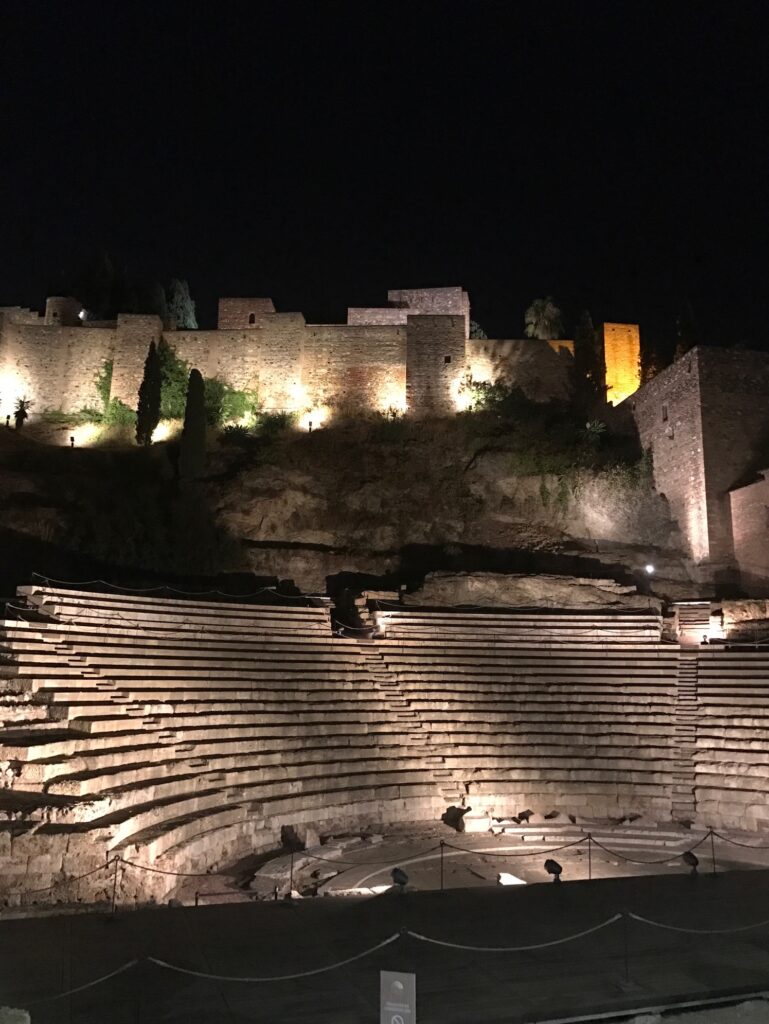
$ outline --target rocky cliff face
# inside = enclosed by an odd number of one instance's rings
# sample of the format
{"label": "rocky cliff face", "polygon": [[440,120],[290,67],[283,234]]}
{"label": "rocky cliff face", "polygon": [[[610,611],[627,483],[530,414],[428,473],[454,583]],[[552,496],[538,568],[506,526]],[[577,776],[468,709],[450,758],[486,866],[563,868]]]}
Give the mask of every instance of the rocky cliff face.
{"label": "rocky cliff face", "polygon": [[559,575],[610,576],[630,583],[653,560],[665,596],[679,596],[692,588],[665,501],[654,493],[648,474],[633,467],[577,468],[565,460],[554,468],[552,456],[542,470],[520,439],[479,436],[459,418],[420,424],[401,422],[354,422],[310,434],[292,432],[244,447],[211,445],[206,478],[193,488],[180,489],[174,477],[174,446],[155,445],[151,450],[96,451],[49,448],[11,437],[0,448],[0,531],[48,546],[31,568],[50,572],[50,550],[133,571],[198,575],[237,570],[292,580],[306,592],[325,592],[327,575],[354,573],[419,581],[429,571],[543,572]]}
{"label": "rocky cliff face", "polygon": [[519,454],[463,433],[452,421],[439,421],[423,429],[389,437],[359,426],[286,437],[263,457],[233,458],[231,470],[211,495],[218,521],[243,543],[245,557],[254,571],[291,575],[304,589],[323,589],[327,575],[342,571],[375,574],[440,569],[511,571],[517,568],[573,573],[583,559],[583,571],[618,565],[632,575],[653,560],[659,579],[670,579],[672,589],[688,589],[689,573],[679,551],[679,536],[664,499],[654,492],[649,475],[639,468],[567,468],[563,473],[521,471]]}

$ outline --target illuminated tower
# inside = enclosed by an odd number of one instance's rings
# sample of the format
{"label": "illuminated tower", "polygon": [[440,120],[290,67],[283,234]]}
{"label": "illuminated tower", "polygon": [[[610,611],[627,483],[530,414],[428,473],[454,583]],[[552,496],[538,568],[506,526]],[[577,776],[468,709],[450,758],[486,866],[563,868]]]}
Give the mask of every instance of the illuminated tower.
{"label": "illuminated tower", "polygon": [[607,400],[615,406],[632,394],[640,387],[640,339],[639,326],[635,324],[605,323],[603,327],[606,374]]}

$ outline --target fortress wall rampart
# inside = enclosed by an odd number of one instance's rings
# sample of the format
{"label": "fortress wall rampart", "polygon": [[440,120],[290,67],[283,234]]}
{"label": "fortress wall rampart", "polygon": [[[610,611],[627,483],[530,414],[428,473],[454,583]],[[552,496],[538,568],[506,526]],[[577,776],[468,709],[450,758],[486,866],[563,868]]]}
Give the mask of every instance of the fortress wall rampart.
{"label": "fortress wall rampart", "polygon": [[603,326],[603,342],[606,373],[607,400],[616,406],[636,391],[640,385],[640,330],[637,324],[606,322]]}
{"label": "fortress wall rampart", "polygon": [[466,350],[465,321],[462,316],[422,315],[409,317],[407,323],[406,381],[408,410],[415,416],[430,415],[445,415],[456,411],[459,405],[461,387],[466,375]]}
{"label": "fortress wall rampart", "polygon": [[113,330],[96,328],[86,331],[81,327],[46,326],[39,324],[5,324],[0,339],[0,412],[3,417],[12,413],[16,400],[24,396],[33,402],[32,412],[38,414],[47,410],[77,411],[85,407],[99,407],[99,398],[94,381],[104,361],[112,357]]}
{"label": "fortress wall rampart", "polygon": [[136,408],[139,387],[143,376],[145,362],[151,341],[158,345],[162,334],[162,324],[158,316],[125,314],[118,317],[117,324],[114,333],[114,360],[111,397],[122,401],[132,409]]}
{"label": "fortress wall rampart", "polygon": [[489,382],[501,381],[521,388],[528,398],[537,401],[568,398],[572,389],[573,357],[568,349],[562,346],[556,351],[550,343],[534,339],[494,340],[485,339],[469,339],[466,344],[468,372],[474,381]]}
{"label": "fortress wall rampart", "polygon": [[750,590],[752,584],[757,584],[764,593],[769,579],[769,545],[767,541],[767,531],[769,527],[769,468],[754,481],[731,492],[729,496],[735,558],[741,573],[743,586]]}
{"label": "fortress wall rampart", "polygon": [[347,324],[353,326],[372,325],[406,325],[408,314],[408,310],[404,308],[380,307],[349,307],[347,311]]}
{"label": "fortress wall rampart", "polygon": [[654,478],[656,489],[666,497],[694,560],[701,563],[711,558],[708,511],[706,501],[705,470],[699,375],[698,350],[693,350],[640,389],[629,401],[637,425],[643,447],[653,453]]}
{"label": "fortress wall rampart", "polygon": [[0,307],[0,333],[4,324],[13,324],[42,325],[43,321],[37,312],[24,307],[12,307]]}
{"label": "fortress wall rampart", "polygon": [[308,325],[305,334],[303,360],[304,373],[303,381],[312,405],[332,404],[384,411],[390,408],[405,409],[406,374],[406,327],[379,325]]}
{"label": "fortress wall rampart", "polygon": [[711,562],[729,564],[734,561],[734,532],[743,533],[743,526],[733,522],[733,507],[730,501],[729,490],[762,465],[756,464],[766,457],[766,445],[769,440],[769,355],[759,352],[713,348],[697,348],[703,440],[705,487]]}
{"label": "fortress wall rampart", "polygon": [[275,308],[271,299],[262,297],[223,297],[219,299],[217,326],[219,330],[238,330],[256,327],[265,314],[275,314]]}
{"label": "fortress wall rampart", "polygon": [[464,318],[465,337],[469,337],[470,315],[470,305],[468,293],[458,286],[451,287],[427,288],[388,290],[388,302],[396,306],[406,307],[411,314],[436,315],[458,315]]}

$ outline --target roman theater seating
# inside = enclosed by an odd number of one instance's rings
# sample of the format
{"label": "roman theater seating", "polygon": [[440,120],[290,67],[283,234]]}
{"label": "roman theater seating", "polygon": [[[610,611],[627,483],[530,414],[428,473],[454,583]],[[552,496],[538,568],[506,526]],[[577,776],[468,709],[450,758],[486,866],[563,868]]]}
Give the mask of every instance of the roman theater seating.
{"label": "roman theater seating", "polygon": [[19,590],[31,608],[38,608],[50,621],[5,621],[3,643],[18,665],[12,686],[49,705],[51,722],[13,722],[3,732],[0,759],[15,768],[14,793],[43,792],[53,803],[45,812],[50,821],[87,826],[110,850],[191,871],[234,849],[276,845],[282,824],[432,818],[441,801],[422,759],[405,743],[391,710],[355,643],[332,636],[328,608],[246,605],[99,594],[35,586]]}
{"label": "roman theater seating", "polygon": [[555,807],[568,812],[615,815],[639,810],[658,820],[670,819],[674,757],[674,707],[676,699],[677,647],[660,642],[661,620],[654,613],[587,611],[472,612],[383,609],[375,619],[382,638],[376,646],[404,697],[430,730],[430,749],[441,757],[447,791],[453,786],[476,808],[496,813]]}
{"label": "roman theater seating", "polygon": [[[680,734],[690,735],[688,704],[682,714],[679,645],[663,642],[657,611],[433,609],[382,607],[375,614],[375,639],[334,636],[328,605],[302,599],[285,603],[268,594],[258,603],[170,598],[35,585],[18,590],[24,609],[3,621],[0,644],[6,655],[0,698],[0,765],[7,786],[0,794],[15,844],[8,862],[13,872],[24,854],[26,866],[0,885],[43,885],[59,872],[76,875],[114,855],[168,871],[207,871],[247,853],[278,847],[283,826],[313,825],[321,831],[406,820],[437,820],[450,804],[469,803],[476,813],[507,818],[524,808],[598,817],[642,813],[648,822],[669,822],[676,806],[677,772],[691,771],[679,787],[693,800],[694,773],[683,757]],[[731,773],[714,725],[698,740],[697,781],[717,803]],[[706,647],[701,657],[719,672],[730,655]],[[742,700],[738,684],[727,682],[736,703]],[[713,689],[703,700],[732,700]]]}
{"label": "roman theater seating", "polygon": [[695,760],[698,812],[702,821],[713,826],[749,829],[769,827],[769,741],[769,649],[740,644],[727,649],[711,645],[700,647],[698,661],[698,694],[699,716]]}

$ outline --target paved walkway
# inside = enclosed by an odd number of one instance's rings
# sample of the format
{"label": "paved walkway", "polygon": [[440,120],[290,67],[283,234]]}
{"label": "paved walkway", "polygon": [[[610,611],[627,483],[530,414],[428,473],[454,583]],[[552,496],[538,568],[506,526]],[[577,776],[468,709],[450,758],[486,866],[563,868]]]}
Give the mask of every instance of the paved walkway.
{"label": "paved walkway", "polygon": [[[359,900],[317,898],[288,907],[278,903],[132,911],[110,922],[102,915],[89,914],[7,921],[0,924],[0,1003],[30,1009],[33,1024],[138,1024],[173,1021],[188,1024],[364,1024],[378,1021],[378,970],[385,969],[417,972],[418,1024],[514,1024],[664,1002],[671,997],[694,997],[725,988],[769,987],[769,926],[735,935],[685,935],[632,922],[627,929],[627,972],[625,953],[625,927],[621,921],[578,941],[530,953],[477,953],[424,944],[409,937],[340,970],[300,980],[266,984],[218,982],[170,972],[143,960],[150,955],[192,970],[238,976],[269,975],[309,970],[353,955],[403,928],[452,942],[477,945],[524,945],[548,941],[595,925],[624,909],[665,922],[695,928],[722,928],[769,919],[769,871],[743,871],[695,879],[678,875],[410,894]],[[141,965],[94,988],[56,1001],[46,998],[110,972],[135,957]]]}

